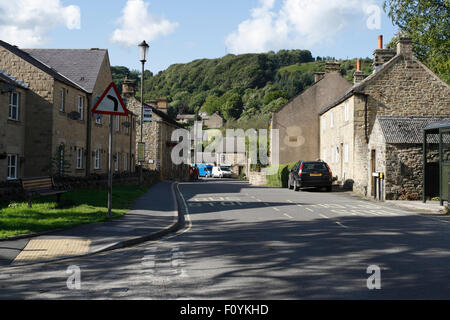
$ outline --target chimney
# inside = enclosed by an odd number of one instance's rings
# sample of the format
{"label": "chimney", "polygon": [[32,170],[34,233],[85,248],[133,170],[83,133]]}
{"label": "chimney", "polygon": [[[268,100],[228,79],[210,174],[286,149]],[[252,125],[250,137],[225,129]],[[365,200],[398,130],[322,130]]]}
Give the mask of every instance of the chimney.
{"label": "chimney", "polygon": [[340,73],[340,63],[336,61],[327,61],[326,64],[325,69],[326,73]]}
{"label": "chimney", "polygon": [[316,83],[324,78],[325,74],[325,72],[315,72],[314,76],[315,78],[314,82]]}
{"label": "chimney", "polygon": [[354,84],[356,84],[364,80],[366,76],[364,74],[361,69],[361,61],[359,58],[357,61],[357,68],[354,74]]}
{"label": "chimney", "polygon": [[122,95],[126,98],[134,97],[135,95],[135,87],[136,85],[134,81],[128,78],[128,76],[127,75],[124,81],[123,80],[122,89]]}
{"label": "chimney", "polygon": [[156,100],[157,109],[165,113],[166,114],[168,114],[168,110],[167,99],[163,98],[161,98]]}
{"label": "chimney", "polygon": [[381,34],[378,38],[378,49],[375,50],[373,54],[374,55],[373,66],[374,73],[383,65],[387,62],[391,60],[396,54],[396,51],[389,49],[384,49],[383,46],[383,37]]}
{"label": "chimney", "polygon": [[397,54],[402,55],[406,58],[411,59],[413,55],[413,43],[411,38],[404,37],[400,37],[397,44]]}

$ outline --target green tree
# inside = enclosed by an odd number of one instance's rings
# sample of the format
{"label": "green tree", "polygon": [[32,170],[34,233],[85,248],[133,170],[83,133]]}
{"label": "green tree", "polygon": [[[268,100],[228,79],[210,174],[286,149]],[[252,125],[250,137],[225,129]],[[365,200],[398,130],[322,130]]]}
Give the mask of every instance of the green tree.
{"label": "green tree", "polygon": [[448,83],[450,83],[450,7],[450,0],[386,0],[384,3],[384,9],[392,20],[394,24],[400,28],[401,35],[411,37],[414,43],[413,48],[415,56],[427,65]]}
{"label": "green tree", "polygon": [[230,94],[226,101],[222,106],[222,114],[226,120],[237,119],[238,119],[241,114],[243,110],[243,104],[242,99],[240,95],[236,93],[231,93],[233,94]]}

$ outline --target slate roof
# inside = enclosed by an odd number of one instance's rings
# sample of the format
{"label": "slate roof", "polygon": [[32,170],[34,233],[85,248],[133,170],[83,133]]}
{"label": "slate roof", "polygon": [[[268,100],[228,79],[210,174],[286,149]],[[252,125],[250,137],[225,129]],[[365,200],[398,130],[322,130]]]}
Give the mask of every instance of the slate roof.
{"label": "slate roof", "polygon": [[[378,116],[377,118],[386,141],[386,143],[393,144],[423,144],[423,129],[432,124],[450,121],[450,117],[404,117],[382,116]],[[433,137],[429,137],[429,142],[438,142]]]}
{"label": "slate roof", "polygon": [[32,65],[53,77],[55,79],[61,82],[81,90],[86,91],[85,89],[74,82],[67,77],[56,70],[49,65],[32,56],[28,53],[24,51],[15,46],[13,46],[6,42],[0,40],[0,46],[4,48]]}
{"label": "slate roof", "polygon": [[107,50],[103,49],[23,49],[26,53],[48,65],[74,82],[91,94],[94,89],[100,70],[102,64],[107,54]]}
{"label": "slate roof", "polygon": [[0,80],[9,84],[13,86],[18,86],[27,89],[29,88],[29,84],[22,82],[24,81],[19,80],[15,77],[11,76],[10,74],[5,71],[0,69]]}

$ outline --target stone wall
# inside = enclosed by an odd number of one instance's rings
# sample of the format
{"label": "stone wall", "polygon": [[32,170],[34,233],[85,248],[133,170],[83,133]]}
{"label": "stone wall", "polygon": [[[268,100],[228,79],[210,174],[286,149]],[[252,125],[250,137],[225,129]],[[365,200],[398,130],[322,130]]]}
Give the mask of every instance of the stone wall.
{"label": "stone wall", "polygon": [[256,186],[263,186],[267,185],[267,177],[264,173],[258,172],[254,172],[250,171],[248,175],[248,179],[250,184]]}

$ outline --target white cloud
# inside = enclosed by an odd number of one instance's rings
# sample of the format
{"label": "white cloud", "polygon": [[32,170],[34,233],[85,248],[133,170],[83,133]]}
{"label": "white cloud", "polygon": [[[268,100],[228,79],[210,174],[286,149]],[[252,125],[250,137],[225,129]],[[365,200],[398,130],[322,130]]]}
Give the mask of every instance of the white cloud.
{"label": "white cloud", "polygon": [[111,37],[111,41],[117,43],[127,46],[135,46],[144,40],[150,42],[163,35],[167,35],[173,32],[178,26],[178,22],[171,22],[162,17],[156,16],[148,11],[149,3],[147,3],[142,0],[128,0],[123,12],[123,16],[119,20],[121,28],[115,30]]}
{"label": "white cloud", "polygon": [[81,13],[79,7],[72,5],[64,7],[59,0],[47,0],[43,1],[29,0],[16,0],[12,1],[0,1],[0,39],[20,47],[40,47],[48,42],[47,34],[50,30],[59,26],[64,26],[69,29],[80,29],[81,25]]}
{"label": "white cloud", "polygon": [[250,18],[239,24],[238,29],[226,37],[225,43],[229,51],[233,53],[260,52],[285,48],[306,48],[331,39],[352,23],[363,21],[367,18],[366,8],[374,4],[376,0],[282,0],[280,10],[275,10],[275,0],[260,0],[260,7],[252,9]]}

